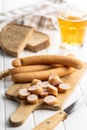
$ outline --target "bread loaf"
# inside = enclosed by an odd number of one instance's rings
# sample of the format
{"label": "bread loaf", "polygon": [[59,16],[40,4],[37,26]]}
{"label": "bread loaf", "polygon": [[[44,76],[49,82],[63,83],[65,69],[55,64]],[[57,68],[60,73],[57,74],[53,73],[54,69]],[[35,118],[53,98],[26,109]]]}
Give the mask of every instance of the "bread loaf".
{"label": "bread loaf", "polygon": [[13,24],[9,24],[5,26],[1,31],[1,42],[0,44],[2,45],[0,45],[3,50],[8,54],[15,57],[18,57],[19,53],[24,49],[28,42],[31,37],[32,34],[34,29],[31,27],[21,25]]}
{"label": "bread loaf", "polygon": [[49,36],[46,34],[41,32],[35,31],[34,31],[33,35],[31,37],[28,42],[27,47],[26,45],[26,49],[34,52],[37,52],[48,47],[50,45]]}

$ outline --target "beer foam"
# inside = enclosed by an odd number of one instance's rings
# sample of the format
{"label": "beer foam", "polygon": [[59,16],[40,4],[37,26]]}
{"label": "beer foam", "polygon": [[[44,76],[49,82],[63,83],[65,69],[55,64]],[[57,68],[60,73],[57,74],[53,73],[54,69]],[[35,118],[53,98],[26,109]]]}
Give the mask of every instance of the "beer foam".
{"label": "beer foam", "polygon": [[78,21],[79,22],[80,21],[87,20],[87,16],[82,12],[74,12],[70,11],[72,12],[68,12],[64,11],[66,12],[60,12],[58,17],[63,20],[65,20],[77,22]]}

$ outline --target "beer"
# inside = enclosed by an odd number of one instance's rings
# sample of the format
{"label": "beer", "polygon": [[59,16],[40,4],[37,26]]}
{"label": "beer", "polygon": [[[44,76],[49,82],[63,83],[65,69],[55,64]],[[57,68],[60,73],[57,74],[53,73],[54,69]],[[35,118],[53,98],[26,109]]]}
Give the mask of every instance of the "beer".
{"label": "beer", "polygon": [[60,13],[58,17],[58,21],[59,25],[61,38],[62,44],[65,44],[66,47],[66,45],[75,46],[79,46],[83,45],[85,34],[86,29],[87,21],[85,18],[85,15],[82,15],[82,16],[71,13],[71,12],[66,14],[65,12],[63,13],[64,12]]}

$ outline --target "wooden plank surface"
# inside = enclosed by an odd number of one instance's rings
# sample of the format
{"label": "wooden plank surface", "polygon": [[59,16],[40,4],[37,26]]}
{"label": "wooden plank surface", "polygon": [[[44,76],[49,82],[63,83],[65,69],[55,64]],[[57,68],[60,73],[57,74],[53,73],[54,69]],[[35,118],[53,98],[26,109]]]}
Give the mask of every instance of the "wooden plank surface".
{"label": "wooden plank surface", "polygon": [[[23,125],[19,127],[15,127],[15,128],[10,125],[8,119],[9,121],[9,116],[15,111],[18,105],[17,103],[12,101],[5,98],[5,93],[8,88],[12,83],[13,82],[8,82],[10,78],[11,77],[8,77],[4,80],[0,81],[0,116],[0,130],[23,130],[25,129],[32,130],[32,128],[41,122],[55,113],[55,111],[43,110],[38,110],[32,113],[31,114]],[[87,128],[87,106],[84,102],[84,106],[83,106],[79,109],[80,110],[75,112],[70,116],[65,120],[66,121],[60,123],[55,129],[56,130],[76,130],[74,129],[81,130],[86,130]],[[64,52],[64,50],[59,51],[59,46],[60,42],[59,35],[57,32],[58,31],[50,31],[46,32],[49,33],[51,41],[51,46],[47,49],[44,50],[37,53],[33,53],[31,52],[25,51],[21,53],[20,57],[33,55],[40,54],[56,54],[60,53],[63,54]],[[64,104],[64,108],[70,104],[78,98],[82,97],[83,95],[87,94],[87,72],[83,77],[79,84],[78,85],[75,90],[67,101],[65,105]],[[0,51],[0,71],[7,69],[11,67],[11,63],[14,58],[12,58],[2,53],[2,51]],[[87,62],[87,44],[86,42],[84,47],[78,50],[72,51],[78,58],[86,62]],[[55,37],[54,35],[55,33]]]}
{"label": "wooden plank surface", "polygon": [[[4,100],[2,96],[0,101],[1,105],[1,113],[0,113],[2,117],[3,117],[1,121],[3,125],[1,126],[2,130],[6,130],[4,129],[11,130],[9,129],[13,130],[14,128],[10,126],[9,122],[8,121],[10,115],[14,112],[17,107],[18,104],[12,101],[6,99]],[[38,124],[42,121],[55,113],[54,111],[42,110],[38,110],[36,111],[29,116],[29,117],[23,125],[19,127],[15,128],[15,130],[23,130],[29,128],[29,130],[32,130],[33,127]],[[80,130],[80,126],[81,128],[82,126],[82,120],[80,120],[83,117],[83,115],[82,117],[81,111],[78,111],[76,115],[80,115],[81,115],[80,119],[78,118],[80,117],[76,116],[75,115],[75,114],[63,122],[59,123],[61,124],[54,129],[57,130],[66,130],[64,129],[70,130],[68,129],[72,130],[76,128],[79,128],[79,129]],[[87,90],[86,83],[87,77],[86,79],[87,75],[85,74],[82,79],[80,83],[77,87],[74,92],[70,97],[64,107],[65,107],[74,101],[78,98],[79,98],[83,95],[86,94]],[[11,66],[11,61],[15,58],[12,58],[8,56],[4,55],[4,57],[2,53],[1,54],[0,60],[1,58],[2,60],[1,59],[2,67],[4,63],[4,68],[0,68],[1,70],[10,68]],[[0,81],[1,89],[0,87],[1,91],[1,94],[4,96],[5,91],[8,89],[8,85],[9,87],[12,83],[13,82],[8,82],[10,77],[8,77],[4,79],[6,80],[4,81]],[[54,49],[50,51],[49,47],[47,50],[44,50],[38,53],[39,54],[50,54],[51,52],[51,51],[55,53],[55,47]],[[26,51],[24,52],[19,56],[21,57],[31,55],[36,55],[36,53],[34,54],[31,52]],[[78,58],[83,59],[84,56],[84,61],[86,61],[85,56],[86,55],[82,55],[81,51],[81,49],[78,53],[76,52],[73,53],[78,54],[77,57],[80,57]],[[84,111],[84,119],[86,119],[86,115],[85,117],[87,107],[85,106],[86,107],[82,107],[81,110]],[[79,126],[77,127],[73,125],[75,124],[73,123],[78,124],[78,119],[79,121]],[[86,47],[85,49],[83,48],[82,52],[86,53]],[[75,117],[77,117],[77,121],[76,119],[75,122],[73,122],[73,120]],[[86,129],[86,123],[84,120],[84,126]],[[59,46],[58,44],[56,47]]]}

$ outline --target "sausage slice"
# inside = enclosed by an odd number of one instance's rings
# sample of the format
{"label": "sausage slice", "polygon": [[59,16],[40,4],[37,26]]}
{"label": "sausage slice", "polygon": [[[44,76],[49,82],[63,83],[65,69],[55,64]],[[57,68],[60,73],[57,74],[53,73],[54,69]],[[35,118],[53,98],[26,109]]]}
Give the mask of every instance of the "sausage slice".
{"label": "sausage slice", "polygon": [[48,82],[54,86],[57,86],[58,84],[63,83],[63,82],[57,74],[51,74],[49,77],[48,81],[50,81]]}
{"label": "sausage slice", "polygon": [[27,88],[22,88],[24,89],[20,89],[18,95],[19,93],[19,98],[21,99],[25,99],[29,94],[30,96],[30,92],[28,92]]}
{"label": "sausage slice", "polygon": [[49,83],[48,81],[44,81],[40,83],[40,86],[44,89],[46,89]]}
{"label": "sausage slice", "polygon": [[58,92],[63,93],[67,91],[69,88],[70,90],[70,84],[66,83],[61,83],[63,84],[59,84],[58,87]]}
{"label": "sausage slice", "polygon": [[56,97],[52,95],[48,95],[50,96],[46,96],[44,99],[44,102],[49,105],[53,105],[57,103],[57,97]]}
{"label": "sausage slice", "polygon": [[49,94],[53,94],[54,96],[58,96],[58,89],[54,86],[50,84],[47,86],[47,87]]}
{"label": "sausage slice", "polygon": [[48,96],[49,94],[47,90],[48,89],[44,89],[42,93],[40,93],[40,97],[43,97],[41,98]]}
{"label": "sausage slice", "polygon": [[31,104],[34,104],[38,102],[38,96],[34,94],[30,94],[32,95],[27,96],[27,102]]}
{"label": "sausage slice", "polygon": [[34,94],[39,95],[42,91],[43,93],[43,88],[41,86],[37,85],[33,85],[29,87],[28,90],[29,91],[33,93]]}
{"label": "sausage slice", "polygon": [[33,79],[31,83],[33,85],[40,85],[41,84],[41,80],[35,79]]}

